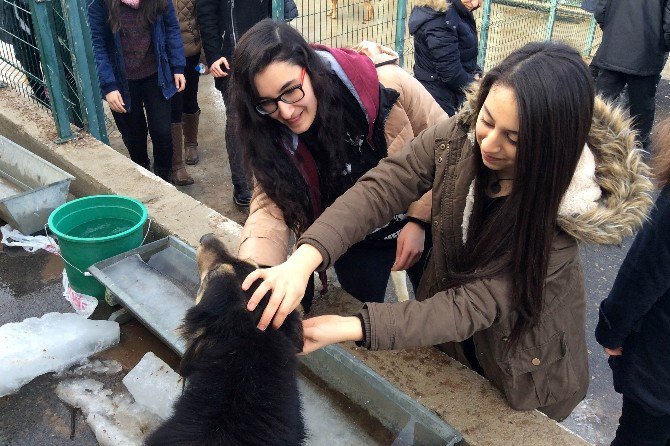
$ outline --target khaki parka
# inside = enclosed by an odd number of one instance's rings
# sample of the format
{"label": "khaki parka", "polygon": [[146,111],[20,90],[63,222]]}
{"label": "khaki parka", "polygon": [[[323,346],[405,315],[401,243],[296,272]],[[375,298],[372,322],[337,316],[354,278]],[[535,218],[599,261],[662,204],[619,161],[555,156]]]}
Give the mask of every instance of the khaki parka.
{"label": "khaki parka", "polygon": [[185,57],[190,57],[200,53],[202,49],[202,42],[195,12],[196,0],[173,0],[173,3],[180,27],[181,35],[184,47],[184,53]]}
{"label": "khaki parka", "polygon": [[[507,269],[448,290],[444,285],[448,263],[464,248],[471,204],[475,169],[473,128],[476,119],[471,102],[458,115],[425,131],[401,152],[384,160],[330,207],[299,239],[298,244],[308,243],[318,248],[325,260],[319,269],[328,268],[350,246],[363,238],[367,232],[429,189],[433,191],[432,215],[433,247],[415,300],[392,304],[368,303],[361,313],[364,321],[367,347],[374,350],[407,348],[442,344],[442,349],[464,364],[469,365],[459,342],[473,337],[475,352],[486,377],[503,392],[511,407],[520,410],[540,409],[554,419],[564,419],[585,395],[589,381],[587,349],[585,339],[585,288],[578,248],[578,241],[605,244],[618,244],[641,226],[652,203],[648,193],[652,188],[647,169],[635,147],[634,133],[620,111],[597,99],[592,126],[587,143],[593,156],[590,176],[579,167],[572,183],[563,199],[550,255],[542,313],[538,324],[522,336],[517,348],[512,351],[508,348],[508,338],[519,313],[512,306],[510,292],[511,278]],[[590,184],[591,188],[572,184]]]}

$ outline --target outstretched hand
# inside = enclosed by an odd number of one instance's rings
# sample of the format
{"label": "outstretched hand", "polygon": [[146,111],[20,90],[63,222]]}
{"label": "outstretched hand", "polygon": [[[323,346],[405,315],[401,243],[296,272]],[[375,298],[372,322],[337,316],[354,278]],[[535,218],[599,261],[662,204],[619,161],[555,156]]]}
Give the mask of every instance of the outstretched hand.
{"label": "outstretched hand", "polygon": [[304,244],[298,248],[286,262],[274,267],[255,270],[247,276],[242,284],[242,289],[247,291],[258,278],[263,280],[251,297],[247,305],[248,311],[253,311],[265,295],[271,291],[271,296],[258,324],[258,329],[265,330],[271,322],[274,328],[279,328],[283,323],[285,319],[300,303],[304,295],[307,284],[311,275],[323,260],[318,250],[310,245]]}
{"label": "outstretched hand", "polygon": [[331,344],[347,341],[360,341],[363,337],[363,328],[357,316],[345,317],[334,315],[325,315],[303,320],[303,326],[304,344],[302,354],[307,354]]}

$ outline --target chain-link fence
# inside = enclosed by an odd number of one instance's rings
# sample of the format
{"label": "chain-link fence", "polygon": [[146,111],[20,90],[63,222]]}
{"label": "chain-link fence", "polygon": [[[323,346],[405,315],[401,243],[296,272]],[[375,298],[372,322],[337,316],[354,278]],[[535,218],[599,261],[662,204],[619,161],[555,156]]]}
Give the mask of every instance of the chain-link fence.
{"label": "chain-link fence", "polygon": [[33,25],[32,15],[27,1],[17,0],[0,0],[0,83],[13,88],[45,107],[49,107],[49,100],[45,81],[41,66],[41,62]]}
{"label": "chain-link fence", "polygon": [[[480,63],[486,71],[499,62],[511,52],[529,42],[550,39],[568,43],[588,57],[594,53],[600,40],[601,34],[592,15],[581,9],[579,0],[486,0],[483,7],[476,11],[475,15],[480,35]],[[414,5],[414,0],[297,0],[300,16],[291,23],[310,41],[338,47],[352,45],[363,40],[373,40],[396,49],[403,57],[403,66],[410,71],[413,65],[413,40],[407,28],[407,19]]]}
{"label": "chain-link fence", "polygon": [[0,0],[0,84],[18,91],[24,96],[50,109],[54,117],[58,134],[58,141],[65,141],[75,136],[77,129],[85,129],[99,139],[107,141],[102,105],[92,53],[89,31],[85,21],[86,13],[84,0]]}

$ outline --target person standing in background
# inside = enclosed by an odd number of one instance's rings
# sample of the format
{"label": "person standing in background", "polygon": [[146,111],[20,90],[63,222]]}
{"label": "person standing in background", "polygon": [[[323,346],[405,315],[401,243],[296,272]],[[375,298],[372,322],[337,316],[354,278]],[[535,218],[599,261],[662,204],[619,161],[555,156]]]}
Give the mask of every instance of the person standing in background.
{"label": "person standing in background", "polygon": [[[226,121],[225,140],[233,186],[233,200],[236,205],[243,208],[248,208],[252,198],[251,189],[251,181],[246,171],[243,159],[243,149],[237,136],[237,113],[229,106],[230,102],[227,93],[229,80],[228,75],[230,68],[228,61],[232,62],[232,55],[238,40],[248,29],[265,18],[270,18],[272,14],[272,0],[247,1],[221,0],[196,0],[198,22],[202,38],[202,45],[210,72],[215,79],[215,87],[221,92],[226,108]],[[285,20],[289,21],[298,16],[297,7],[293,0],[284,0],[285,14]]]}
{"label": "person standing in background", "polygon": [[[184,73],[186,81],[186,88],[181,92],[173,96],[171,100],[171,110],[172,136],[174,148],[172,171],[172,183],[181,186],[193,184],[194,180],[186,170],[185,163],[193,165],[199,161],[197,149],[198,145],[197,141],[200,111],[197,98],[200,72],[198,70],[198,64],[201,56],[202,44],[195,13],[195,0],[173,0],[180,28],[186,62]],[[185,160],[184,157],[184,149],[186,149]]]}
{"label": "person standing in background", "polygon": [[416,0],[408,22],[410,34],[414,37],[415,58],[414,75],[431,94],[439,104],[450,116],[454,115],[465,99],[464,89],[471,83],[480,77],[482,70],[477,64],[478,42],[475,19],[472,12],[480,6],[481,0]]}
{"label": "person standing in background", "polygon": [[167,0],[93,0],[88,6],[88,19],[91,32],[94,56],[102,95],[108,103],[131,159],[136,163],[149,170],[151,166],[147,151],[147,128],[153,144],[154,173],[166,181],[171,182],[173,147],[170,125],[170,98],[185,87],[184,69],[185,65],[184,51],[173,3]]}
{"label": "person standing in background", "polygon": [[665,119],[653,132],[654,159],[652,165],[657,185],[662,189],[649,219],[635,239],[620,269],[610,294],[601,304],[599,320],[595,333],[597,341],[605,348],[612,371],[615,391],[623,394],[622,413],[612,446],[664,446],[670,443],[670,323],[670,217],[670,119]]}
{"label": "person standing in background", "polygon": [[591,64],[598,69],[595,89],[606,99],[615,100],[626,86],[628,95],[630,112],[639,141],[646,151],[649,145],[649,136],[654,121],[656,88],[670,48],[670,2],[666,0],[598,0],[594,14],[595,18],[603,30],[602,41]]}

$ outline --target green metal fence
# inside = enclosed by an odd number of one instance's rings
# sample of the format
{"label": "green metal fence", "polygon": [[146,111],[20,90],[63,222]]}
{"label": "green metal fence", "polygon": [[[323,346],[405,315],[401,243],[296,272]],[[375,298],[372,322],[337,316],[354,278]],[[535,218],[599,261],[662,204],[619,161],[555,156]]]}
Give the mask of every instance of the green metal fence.
{"label": "green metal fence", "polygon": [[[60,140],[71,139],[80,128],[104,142],[108,141],[105,118],[93,59],[90,35],[86,20],[85,0],[0,0],[0,85],[9,86],[52,111]],[[485,70],[490,69],[515,49],[531,41],[551,39],[567,42],[588,58],[593,55],[601,39],[601,33],[592,16],[579,8],[580,0],[484,0],[483,6],[476,13],[479,36],[479,63]],[[413,41],[407,29],[407,20],[414,5],[414,0],[296,0],[300,15],[291,22],[309,41],[340,47],[352,45],[364,40],[372,40],[394,48],[400,53],[402,66],[411,72],[413,65]],[[283,0],[273,0],[273,16],[283,18]]]}
{"label": "green metal fence", "polygon": [[108,142],[103,110],[91,47],[91,41],[86,20],[85,0],[0,0],[0,83],[17,90],[24,96],[51,110],[56,124],[59,142],[73,138],[79,129],[87,130],[98,139]]}

